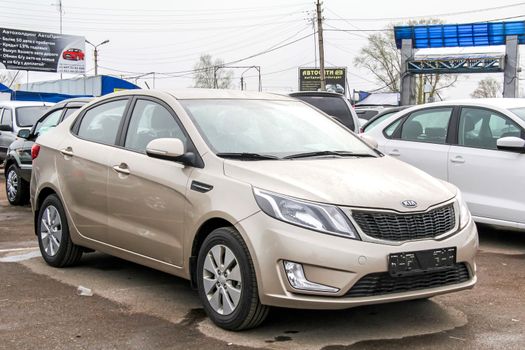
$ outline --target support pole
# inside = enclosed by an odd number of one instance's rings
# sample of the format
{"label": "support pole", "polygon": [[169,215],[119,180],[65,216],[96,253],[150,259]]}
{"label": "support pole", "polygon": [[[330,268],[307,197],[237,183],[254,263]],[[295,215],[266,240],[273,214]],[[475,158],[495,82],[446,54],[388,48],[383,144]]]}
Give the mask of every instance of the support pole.
{"label": "support pole", "polygon": [[506,36],[506,51],[504,71],[503,97],[508,98],[513,98],[518,97],[518,85],[519,79],[518,75],[519,61],[519,53],[518,38],[516,35]]}
{"label": "support pole", "polygon": [[325,73],[324,56],[323,32],[322,23],[322,13],[321,4],[320,0],[317,0],[316,6],[317,16],[318,39],[319,43],[319,55],[320,77],[320,87],[321,91],[326,91]]}
{"label": "support pole", "polygon": [[416,88],[415,77],[408,72],[407,69],[408,67],[407,62],[413,58],[413,48],[411,39],[402,39],[401,56],[401,61],[400,80],[401,84],[400,103],[402,105],[412,105],[416,103]]}

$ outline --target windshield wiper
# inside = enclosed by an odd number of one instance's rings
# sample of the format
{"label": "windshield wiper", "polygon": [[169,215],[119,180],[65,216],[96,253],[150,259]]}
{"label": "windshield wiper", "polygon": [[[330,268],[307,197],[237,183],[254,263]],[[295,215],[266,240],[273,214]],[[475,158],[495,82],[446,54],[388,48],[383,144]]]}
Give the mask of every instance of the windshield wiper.
{"label": "windshield wiper", "polygon": [[283,157],[283,159],[289,159],[304,158],[320,156],[328,156],[351,157],[376,157],[375,155],[364,153],[354,153],[346,151],[316,151],[314,152],[309,152],[294,154]]}
{"label": "windshield wiper", "polygon": [[229,152],[231,153],[217,153],[216,155],[220,157],[225,158],[243,160],[276,160],[280,159],[280,158],[276,156],[260,154],[256,153],[251,153],[243,152],[235,153]]}

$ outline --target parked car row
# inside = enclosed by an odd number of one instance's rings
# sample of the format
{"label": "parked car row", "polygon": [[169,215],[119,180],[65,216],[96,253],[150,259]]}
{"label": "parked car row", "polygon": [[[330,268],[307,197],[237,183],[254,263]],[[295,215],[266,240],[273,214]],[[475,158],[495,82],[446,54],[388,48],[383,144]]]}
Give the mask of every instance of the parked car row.
{"label": "parked car row", "polygon": [[353,132],[358,126],[355,118],[338,120],[290,96],[247,92],[194,89],[174,92],[139,90],[120,92],[94,100],[57,126],[40,135],[32,147],[33,166],[30,193],[36,233],[43,258],[50,266],[61,267],[77,264],[85,251],[98,250],[188,279],[196,287],[207,314],[218,326],[232,330],[252,328],[264,321],[270,306],[297,308],[340,309],[362,305],[423,298],[473,287],[477,279],[474,259],[478,245],[477,231],[460,191],[454,186],[384,154],[370,146]]}
{"label": "parked car row", "polygon": [[[74,112],[92,99],[89,98],[77,98],[67,100],[50,107],[43,108],[41,102],[36,106],[26,103],[21,107],[15,108],[16,113],[25,112],[22,108],[33,108],[31,118],[20,124],[14,117],[13,121],[17,124],[6,138],[11,142],[8,147],[4,159],[4,168],[6,180],[6,192],[8,201],[13,205],[19,205],[26,204],[29,200],[29,185],[32,167],[31,149],[36,138],[61,122],[70,116]],[[19,105],[19,103],[10,102],[3,105]],[[17,138],[14,137],[16,131]],[[6,134],[9,132],[1,131]]]}

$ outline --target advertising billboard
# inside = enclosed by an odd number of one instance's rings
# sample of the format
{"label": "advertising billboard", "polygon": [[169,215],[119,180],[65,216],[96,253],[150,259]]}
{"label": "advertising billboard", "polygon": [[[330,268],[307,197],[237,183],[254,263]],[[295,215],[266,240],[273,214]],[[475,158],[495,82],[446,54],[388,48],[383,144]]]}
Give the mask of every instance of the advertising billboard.
{"label": "advertising billboard", "polygon": [[[346,67],[327,67],[325,70],[325,75],[326,91],[344,94],[346,90]],[[320,77],[320,68],[299,68],[299,91],[319,91],[321,86]]]}
{"label": "advertising billboard", "polygon": [[4,28],[0,28],[0,69],[8,69],[47,72],[72,73],[76,73],[81,74],[85,72],[85,38],[80,36],[28,31]]}

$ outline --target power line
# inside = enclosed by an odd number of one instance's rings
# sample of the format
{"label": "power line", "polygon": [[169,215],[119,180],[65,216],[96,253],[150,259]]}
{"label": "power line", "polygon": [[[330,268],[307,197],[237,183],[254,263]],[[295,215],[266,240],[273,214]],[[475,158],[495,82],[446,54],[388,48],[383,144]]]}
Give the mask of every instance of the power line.
{"label": "power line", "polygon": [[517,3],[486,8],[480,9],[474,9],[454,12],[435,14],[421,15],[405,17],[391,17],[369,18],[349,18],[329,19],[326,20],[338,21],[340,20],[343,21],[398,21],[416,19],[432,17],[434,18],[455,16],[460,15],[478,13],[504,9],[516,7],[525,5],[525,1]]}

